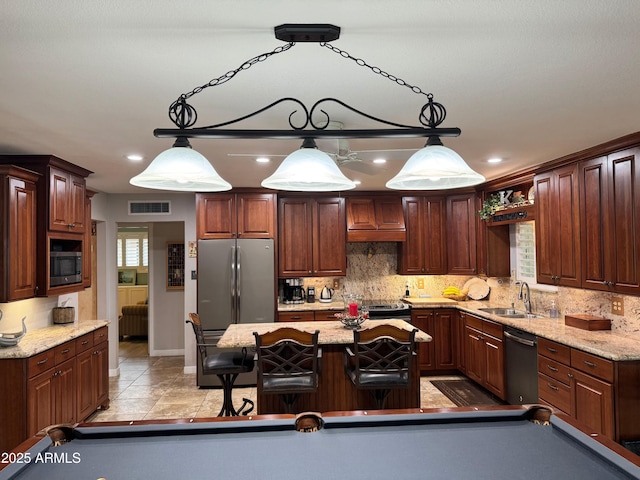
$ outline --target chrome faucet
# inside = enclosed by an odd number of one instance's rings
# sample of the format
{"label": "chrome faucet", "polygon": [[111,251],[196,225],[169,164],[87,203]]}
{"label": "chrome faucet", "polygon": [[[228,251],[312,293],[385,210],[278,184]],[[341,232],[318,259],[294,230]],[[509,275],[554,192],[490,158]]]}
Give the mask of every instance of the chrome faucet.
{"label": "chrome faucet", "polygon": [[[518,300],[522,300],[524,304],[526,314],[531,314],[530,288],[526,282],[519,282],[520,286],[518,296]],[[526,286],[526,291],[525,289]]]}

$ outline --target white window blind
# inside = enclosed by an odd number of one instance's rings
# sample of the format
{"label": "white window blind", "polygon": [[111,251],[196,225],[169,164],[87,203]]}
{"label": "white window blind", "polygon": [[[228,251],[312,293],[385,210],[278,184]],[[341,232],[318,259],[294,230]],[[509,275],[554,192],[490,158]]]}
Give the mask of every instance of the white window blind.
{"label": "white window blind", "polygon": [[147,267],[148,265],[149,243],[146,234],[119,234],[119,238],[117,240],[117,267]]}
{"label": "white window blind", "polygon": [[536,283],[536,269],[535,246],[535,226],[534,222],[516,223],[516,244],[517,254],[516,258],[517,266],[517,279],[521,281],[525,281],[529,283]]}

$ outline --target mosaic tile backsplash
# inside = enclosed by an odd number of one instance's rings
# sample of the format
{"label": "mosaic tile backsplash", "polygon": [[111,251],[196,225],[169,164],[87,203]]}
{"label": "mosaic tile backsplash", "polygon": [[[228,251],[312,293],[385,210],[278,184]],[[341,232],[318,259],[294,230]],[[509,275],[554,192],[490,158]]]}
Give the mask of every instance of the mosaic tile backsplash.
{"label": "mosaic tile backsplash", "polygon": [[[440,297],[445,287],[451,285],[461,288],[470,277],[454,275],[425,275],[406,276],[397,274],[397,244],[393,242],[376,242],[372,243],[347,243],[347,277],[325,278],[304,278],[304,286],[314,286],[318,292],[326,285],[332,287],[334,280],[338,279],[340,287],[334,292],[338,299],[342,293],[360,293],[369,299],[398,300],[404,296],[407,285],[411,296],[428,295],[432,297]],[[552,300],[556,301],[561,314],[582,313],[605,317],[612,320],[612,329],[622,332],[640,332],[640,298],[574,288],[558,287],[557,293],[531,289],[532,312],[548,315]],[[511,278],[486,278],[491,290],[488,301],[507,306],[513,303],[517,309],[523,310],[523,303],[517,299],[517,287]],[[622,297],[624,302],[624,316],[611,314],[611,302],[613,296]],[[424,289],[418,289],[418,279],[424,279]]]}

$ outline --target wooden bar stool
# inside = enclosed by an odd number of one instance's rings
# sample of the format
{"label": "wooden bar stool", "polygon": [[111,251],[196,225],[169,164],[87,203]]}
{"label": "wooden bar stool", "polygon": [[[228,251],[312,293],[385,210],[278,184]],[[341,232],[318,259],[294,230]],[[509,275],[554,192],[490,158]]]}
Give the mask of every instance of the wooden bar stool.
{"label": "wooden bar stool", "polygon": [[371,390],[375,401],[375,409],[384,409],[387,397],[393,389],[409,388],[412,381],[412,363],[416,354],[415,336],[418,330],[409,331],[390,325],[381,325],[368,329],[354,331],[354,342],[352,347],[346,346],[345,351],[345,372],[357,388]]}
{"label": "wooden bar stool", "polygon": [[312,393],[317,391],[320,372],[321,350],[318,345],[319,329],[312,334],[288,327],[284,327],[277,330],[260,335],[255,331],[258,372],[258,385],[261,386],[262,393],[279,395],[283,402],[287,413],[294,413],[295,405],[298,396],[303,393]]}

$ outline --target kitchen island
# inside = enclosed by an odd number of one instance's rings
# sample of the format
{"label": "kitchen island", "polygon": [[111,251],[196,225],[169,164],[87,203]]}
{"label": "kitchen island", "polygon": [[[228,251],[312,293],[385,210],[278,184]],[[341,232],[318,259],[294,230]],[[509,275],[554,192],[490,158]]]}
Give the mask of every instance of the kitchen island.
{"label": "kitchen island", "polygon": [[[319,343],[322,349],[322,364],[317,393],[300,395],[297,401],[297,411],[315,411],[319,412],[353,410],[366,410],[374,408],[374,401],[370,391],[358,390],[344,373],[344,346],[353,343],[353,331],[345,328],[337,321],[289,322],[285,324],[258,323],[254,324],[234,324],[229,326],[217,344],[219,348],[255,347],[255,338],[253,332],[262,334],[285,326],[308,332],[319,330]],[[420,377],[417,356],[412,365],[412,385],[407,389],[397,389],[391,392],[387,400],[386,409],[418,408],[420,404]],[[258,384],[257,397],[257,414],[284,413],[284,408],[278,395],[265,395]],[[402,320],[381,320],[364,322],[363,329],[376,325],[387,324],[410,331],[414,326]],[[416,342],[430,342],[432,337],[419,330],[416,335]]]}

